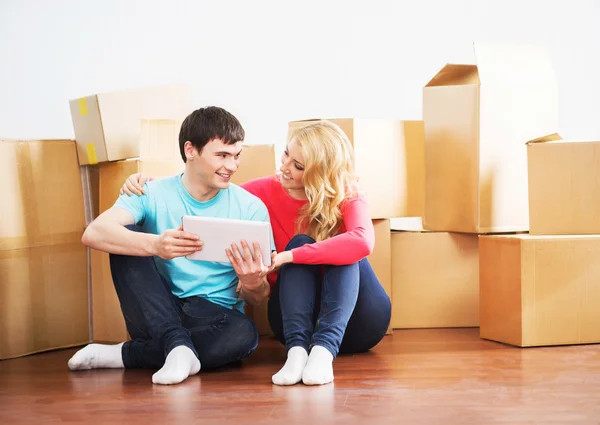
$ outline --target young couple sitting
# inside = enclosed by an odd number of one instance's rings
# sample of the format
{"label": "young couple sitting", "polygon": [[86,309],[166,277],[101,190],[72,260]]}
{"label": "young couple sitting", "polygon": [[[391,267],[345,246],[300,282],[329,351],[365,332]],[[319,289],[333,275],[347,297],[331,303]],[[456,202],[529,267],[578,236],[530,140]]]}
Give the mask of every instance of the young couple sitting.
{"label": "young couple sitting", "polygon": [[[135,174],[127,180],[116,203],[92,222],[85,231],[82,242],[89,247],[109,253],[112,277],[131,340],[115,345],[90,344],[79,351],[67,362],[71,370],[102,368],[142,368],[158,370],[151,378],[154,384],[178,384],[203,369],[215,368],[239,361],[251,355],[258,345],[258,334],[253,321],[244,315],[244,303],[258,304],[268,297],[268,317],[273,334],[287,349],[287,362],[271,379],[275,385],[322,385],[333,381],[333,361],[338,354],[364,352],[375,346],[383,337],[389,325],[391,310],[390,301],[366,258],[374,247],[374,231],[367,204],[359,189],[353,169],[353,149],[348,139],[338,126],[326,121],[316,122],[295,132],[287,143],[278,174],[250,181],[240,186],[230,183],[231,177],[238,170],[245,132],[236,117],[219,107],[206,107],[192,112],[183,122],[179,136],[180,153],[185,164],[184,173],[172,177],[149,181],[147,176]],[[275,246],[270,267],[264,266],[258,245],[253,247],[254,257],[246,240],[233,244],[227,252],[230,264],[189,260],[184,257],[202,249],[202,236],[184,232],[180,221],[183,215],[193,215],[270,222]]]}

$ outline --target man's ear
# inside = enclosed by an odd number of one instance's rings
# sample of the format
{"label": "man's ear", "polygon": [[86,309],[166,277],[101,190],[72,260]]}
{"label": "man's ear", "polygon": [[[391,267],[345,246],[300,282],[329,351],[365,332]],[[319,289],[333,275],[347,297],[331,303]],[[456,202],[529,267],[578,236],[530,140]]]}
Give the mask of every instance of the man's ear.
{"label": "man's ear", "polygon": [[184,145],[184,152],[187,160],[193,160],[194,157],[198,155],[198,151],[197,150],[192,144],[190,141],[186,141]]}

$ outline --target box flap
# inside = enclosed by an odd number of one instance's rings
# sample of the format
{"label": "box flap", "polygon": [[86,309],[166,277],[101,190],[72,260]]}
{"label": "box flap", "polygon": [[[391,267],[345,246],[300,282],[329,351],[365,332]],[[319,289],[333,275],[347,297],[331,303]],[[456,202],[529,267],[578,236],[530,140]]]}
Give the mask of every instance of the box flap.
{"label": "box flap", "polygon": [[316,118],[311,118],[299,120],[290,121],[288,124],[291,125],[295,123],[302,123],[315,121],[319,121],[324,120],[324,118],[320,118],[314,117]]}
{"label": "box flap", "polygon": [[541,86],[551,84],[557,84],[551,60],[547,50],[540,46],[504,43],[476,42],[473,46],[480,80],[482,85],[488,85],[492,84],[501,85],[513,84]]}
{"label": "box flap", "polygon": [[427,84],[425,87],[458,85],[476,85],[480,84],[478,70],[476,65],[460,64],[446,64]]}
{"label": "box flap", "polygon": [[395,218],[390,218],[390,227],[391,231],[398,231],[421,232],[431,232],[423,228],[422,223],[422,217],[399,217]]}
{"label": "box flap", "polygon": [[541,143],[555,141],[563,140],[561,136],[556,133],[555,133],[548,135],[544,136],[528,141],[527,144],[536,143]]}

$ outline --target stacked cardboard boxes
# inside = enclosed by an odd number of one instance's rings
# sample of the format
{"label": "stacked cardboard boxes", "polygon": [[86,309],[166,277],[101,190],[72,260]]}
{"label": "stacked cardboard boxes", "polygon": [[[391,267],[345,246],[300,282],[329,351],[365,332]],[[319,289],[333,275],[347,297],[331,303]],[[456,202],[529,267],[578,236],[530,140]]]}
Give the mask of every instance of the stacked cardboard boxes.
{"label": "stacked cardboard boxes", "polygon": [[75,142],[71,140],[56,140],[26,141],[0,140],[0,195],[3,201],[0,218],[0,360],[48,350],[89,343],[87,252],[80,239],[85,228],[83,198]]}
{"label": "stacked cardboard boxes", "polygon": [[568,142],[555,134],[533,140],[527,145],[529,186],[529,235],[487,236],[481,238],[481,337],[517,346],[537,346],[588,343],[600,343],[600,213],[600,142]]}
{"label": "stacked cardboard boxes", "polygon": [[480,322],[479,287],[479,235],[486,234],[528,231],[527,155],[525,142],[539,135],[553,132],[557,127],[557,91],[551,63],[545,51],[536,47],[479,43],[474,43],[476,65],[447,64],[423,88],[423,115],[425,134],[425,209],[422,226],[411,226],[401,221],[392,225],[393,289],[394,310],[393,323],[395,328],[448,327],[478,326]]}

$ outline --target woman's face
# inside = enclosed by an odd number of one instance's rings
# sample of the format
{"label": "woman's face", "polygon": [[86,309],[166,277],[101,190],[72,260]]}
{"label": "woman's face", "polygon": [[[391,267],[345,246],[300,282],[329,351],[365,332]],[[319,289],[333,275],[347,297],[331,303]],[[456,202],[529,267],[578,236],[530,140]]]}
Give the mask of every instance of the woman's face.
{"label": "woman's face", "polygon": [[281,183],[284,189],[291,190],[297,190],[304,189],[303,178],[305,164],[301,148],[296,139],[292,139],[284,152],[281,159],[282,164],[279,170],[282,172]]}

